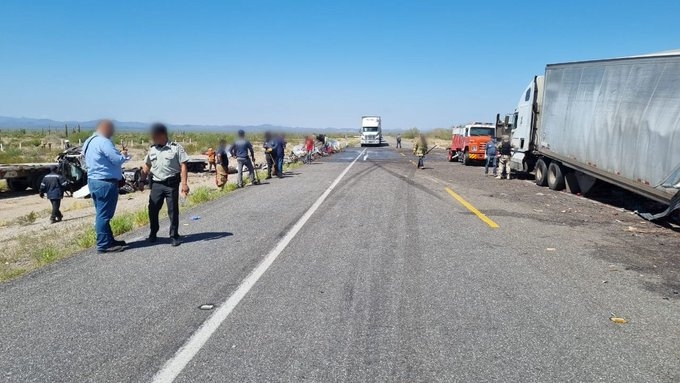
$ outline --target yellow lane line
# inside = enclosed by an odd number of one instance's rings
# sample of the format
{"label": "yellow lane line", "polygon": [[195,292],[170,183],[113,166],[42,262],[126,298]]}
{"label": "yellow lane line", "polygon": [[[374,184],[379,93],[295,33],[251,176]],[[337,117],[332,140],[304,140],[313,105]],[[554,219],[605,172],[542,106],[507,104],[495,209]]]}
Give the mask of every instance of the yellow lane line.
{"label": "yellow lane line", "polygon": [[499,228],[498,224],[489,218],[451,189],[447,187],[444,189],[455,199],[466,208],[477,216],[481,220],[485,223],[492,228]]}

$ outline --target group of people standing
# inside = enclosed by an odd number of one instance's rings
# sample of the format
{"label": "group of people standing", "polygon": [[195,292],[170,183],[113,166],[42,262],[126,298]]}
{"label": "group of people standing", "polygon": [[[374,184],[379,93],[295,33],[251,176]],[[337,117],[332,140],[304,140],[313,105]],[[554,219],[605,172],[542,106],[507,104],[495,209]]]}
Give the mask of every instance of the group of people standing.
{"label": "group of people standing", "polygon": [[485,152],[486,156],[485,175],[489,175],[489,168],[492,167],[492,174],[498,179],[502,179],[504,173],[507,179],[511,178],[511,174],[510,161],[512,154],[513,147],[509,135],[503,135],[499,144],[494,137],[486,144]]}
{"label": "group of people standing", "polygon": [[[244,187],[243,175],[244,169],[248,170],[250,180],[252,184],[259,184],[260,182],[255,173],[255,154],[253,144],[247,139],[244,130],[237,131],[237,138],[230,146],[225,139],[220,141],[217,151],[213,151],[211,147],[207,153],[209,158],[209,164],[212,160],[216,169],[216,178],[215,180],[217,187],[222,188],[226,185],[228,178],[229,157],[236,159],[237,181],[237,187]],[[282,178],[286,143],[284,134],[274,135],[269,132],[265,132],[263,147],[266,159],[267,167],[267,174],[266,179],[271,179],[272,175]]]}
{"label": "group of people standing", "polygon": [[[189,195],[187,162],[189,158],[182,146],[175,142],[169,140],[167,126],[158,123],[151,126],[150,133],[152,143],[146,155],[142,169],[142,178],[149,180],[150,190],[148,208],[150,231],[147,240],[151,243],[156,243],[159,229],[159,214],[165,202],[170,220],[169,235],[173,247],[181,244],[179,233],[179,197]],[[96,240],[96,248],[99,253],[109,253],[123,251],[127,245],[124,241],[115,239],[109,222],[114,217],[118,201],[119,185],[122,179],[122,165],[131,158],[117,150],[112,140],[115,130],[113,122],[109,120],[103,120],[98,125],[94,134],[85,141],[82,150],[88,176],[88,187],[96,212],[95,222]]]}

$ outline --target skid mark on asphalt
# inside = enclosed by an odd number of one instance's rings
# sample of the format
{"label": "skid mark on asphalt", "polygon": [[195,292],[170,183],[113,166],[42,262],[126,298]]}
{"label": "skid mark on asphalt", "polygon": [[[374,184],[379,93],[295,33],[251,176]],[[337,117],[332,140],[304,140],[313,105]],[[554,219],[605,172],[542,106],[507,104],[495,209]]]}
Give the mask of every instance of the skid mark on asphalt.
{"label": "skid mark on asphalt", "polygon": [[243,280],[239,286],[218,308],[191,336],[188,340],[162,368],[156,374],[153,379],[153,383],[160,383],[173,382],[186,366],[202,348],[213,334],[228,317],[234,309],[264,274],[290,242],[298,233],[309,219],[318,209],[353,166],[367,151],[363,150],[338,176],[326,190],[303,215],[300,219],[266,256],[248,276]]}
{"label": "skid mark on asphalt", "polygon": [[455,199],[462,205],[474,214],[481,220],[486,223],[489,227],[494,228],[499,228],[499,225],[488,217],[459,195],[450,188],[446,186],[445,190]]}

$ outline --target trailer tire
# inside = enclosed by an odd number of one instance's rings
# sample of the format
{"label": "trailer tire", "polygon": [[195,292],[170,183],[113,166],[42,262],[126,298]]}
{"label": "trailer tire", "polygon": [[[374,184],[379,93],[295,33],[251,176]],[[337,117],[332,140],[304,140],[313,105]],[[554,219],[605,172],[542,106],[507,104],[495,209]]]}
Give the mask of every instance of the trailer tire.
{"label": "trailer tire", "polygon": [[535,181],[536,185],[541,186],[547,186],[547,177],[548,167],[543,159],[540,159],[536,162],[535,167]]}
{"label": "trailer tire", "polygon": [[36,174],[35,176],[31,178],[30,182],[30,186],[31,188],[34,192],[38,192],[40,188],[40,186],[45,176],[45,174]]}
{"label": "trailer tire", "polygon": [[21,192],[25,191],[28,187],[29,186],[25,183],[14,179],[7,179],[7,185],[9,190],[13,192]]}
{"label": "trailer tire", "polygon": [[548,167],[548,171],[547,178],[548,186],[551,190],[560,191],[565,189],[565,180],[562,169],[559,163],[555,162],[551,162]]}

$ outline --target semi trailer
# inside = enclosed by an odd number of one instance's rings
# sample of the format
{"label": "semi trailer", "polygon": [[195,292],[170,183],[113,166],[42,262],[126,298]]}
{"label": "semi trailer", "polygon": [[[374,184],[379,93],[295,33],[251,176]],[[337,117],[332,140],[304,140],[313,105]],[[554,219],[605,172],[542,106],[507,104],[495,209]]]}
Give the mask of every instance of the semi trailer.
{"label": "semi trailer", "polygon": [[555,190],[568,189],[572,192],[587,193],[599,180],[609,183],[667,205],[666,215],[680,206],[680,50],[640,56],[547,65],[544,75],[534,77],[522,94],[514,114],[509,116],[514,152],[511,158],[511,168],[527,172],[534,171],[536,184]]}
{"label": "semi trailer", "polygon": [[381,118],[378,116],[363,116],[362,118],[360,143],[362,147],[368,145],[382,145],[382,139]]}

